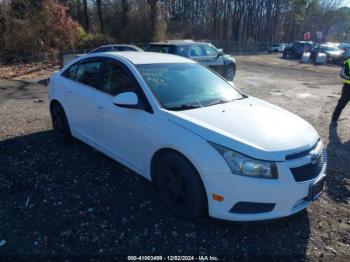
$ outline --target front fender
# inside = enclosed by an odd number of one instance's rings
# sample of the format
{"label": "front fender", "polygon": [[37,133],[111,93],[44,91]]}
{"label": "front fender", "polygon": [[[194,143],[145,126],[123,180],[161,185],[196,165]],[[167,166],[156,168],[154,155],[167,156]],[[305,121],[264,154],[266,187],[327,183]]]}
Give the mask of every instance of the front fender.
{"label": "front fender", "polygon": [[231,65],[231,64],[235,66],[236,66],[236,61],[234,57],[230,56],[226,56],[225,58],[224,56],[224,64],[227,65]]}

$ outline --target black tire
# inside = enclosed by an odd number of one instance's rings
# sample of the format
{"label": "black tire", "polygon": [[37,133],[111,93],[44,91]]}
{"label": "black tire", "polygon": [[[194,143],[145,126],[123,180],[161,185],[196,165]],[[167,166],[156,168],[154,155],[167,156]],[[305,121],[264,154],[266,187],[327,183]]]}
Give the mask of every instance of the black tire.
{"label": "black tire", "polygon": [[282,56],[284,57],[282,58],[287,58],[287,52],[283,52]]}
{"label": "black tire", "polygon": [[191,163],[185,157],[178,153],[169,151],[169,152],[164,153],[158,157],[154,167],[153,181],[160,197],[167,208],[172,214],[181,219],[188,221],[192,221],[202,216],[205,216],[207,212],[207,198],[203,183],[198,173]]}
{"label": "black tire", "polygon": [[61,140],[69,141],[72,140],[72,137],[68,121],[65,112],[63,108],[58,102],[54,102],[51,106],[50,109],[52,124],[53,128],[58,136]]}
{"label": "black tire", "polygon": [[233,81],[235,77],[236,71],[236,66],[235,64],[231,64],[227,66],[225,70],[225,79],[229,81]]}

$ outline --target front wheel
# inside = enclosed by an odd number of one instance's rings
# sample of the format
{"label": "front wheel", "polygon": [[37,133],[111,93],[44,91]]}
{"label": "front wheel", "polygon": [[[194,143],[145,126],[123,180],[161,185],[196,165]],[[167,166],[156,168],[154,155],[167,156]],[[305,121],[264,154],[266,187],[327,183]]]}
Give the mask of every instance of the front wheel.
{"label": "front wheel", "polygon": [[230,65],[226,68],[225,72],[225,76],[226,80],[231,81],[233,81],[234,78],[236,73],[236,67],[233,63],[232,65]]}
{"label": "front wheel", "polygon": [[68,121],[64,110],[62,106],[57,102],[52,104],[50,110],[53,128],[60,139],[68,141],[72,139],[72,137]]}
{"label": "front wheel", "polygon": [[165,205],[172,214],[184,220],[191,221],[200,217],[206,214],[207,200],[203,183],[198,173],[191,163],[185,157],[178,153],[174,152],[167,152],[158,157],[154,172],[154,181],[153,181],[160,196]]}

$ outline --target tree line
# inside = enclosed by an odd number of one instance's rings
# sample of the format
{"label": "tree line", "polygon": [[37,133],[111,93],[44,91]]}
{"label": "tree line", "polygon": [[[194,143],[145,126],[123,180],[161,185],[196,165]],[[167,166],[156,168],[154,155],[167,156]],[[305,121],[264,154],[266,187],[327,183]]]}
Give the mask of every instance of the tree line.
{"label": "tree line", "polygon": [[253,42],[289,42],[295,40],[301,40],[304,32],[310,32],[312,39],[316,40],[316,32],[321,31],[326,41],[349,41],[350,25],[350,8],[342,6],[342,0],[2,0],[0,4],[0,44],[3,50],[9,53],[29,52],[31,50],[50,50],[80,48],[91,48],[97,45],[111,42],[140,43],[169,39],[210,39],[230,41]]}

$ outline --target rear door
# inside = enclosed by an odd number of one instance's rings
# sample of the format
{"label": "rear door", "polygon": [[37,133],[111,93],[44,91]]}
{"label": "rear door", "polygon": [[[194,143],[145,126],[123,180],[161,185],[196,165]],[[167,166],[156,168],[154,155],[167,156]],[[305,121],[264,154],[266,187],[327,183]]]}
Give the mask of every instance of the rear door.
{"label": "rear door", "polygon": [[68,109],[68,118],[73,135],[89,141],[94,142],[95,138],[93,123],[96,105],[95,104],[95,98],[97,91],[96,87],[97,87],[99,79],[99,72],[101,64],[101,60],[97,58],[92,59],[87,59],[80,62],[76,65],[76,71],[74,80],[68,80],[69,82],[66,87],[65,98],[65,104]]}

